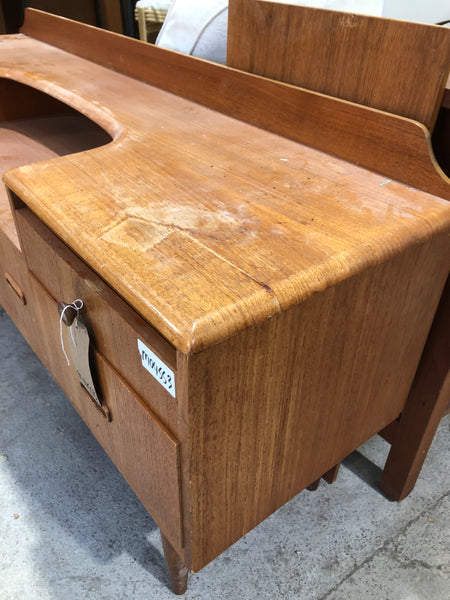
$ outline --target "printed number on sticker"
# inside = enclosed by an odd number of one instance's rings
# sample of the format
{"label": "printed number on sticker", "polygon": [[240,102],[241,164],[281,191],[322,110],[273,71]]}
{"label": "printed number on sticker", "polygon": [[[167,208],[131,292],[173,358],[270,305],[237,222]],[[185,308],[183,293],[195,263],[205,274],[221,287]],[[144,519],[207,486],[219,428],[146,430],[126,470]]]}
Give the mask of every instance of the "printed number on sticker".
{"label": "printed number on sticker", "polygon": [[142,341],[138,339],[138,348],[141,356],[142,366],[167,390],[175,399],[175,377],[173,371],[158,358]]}

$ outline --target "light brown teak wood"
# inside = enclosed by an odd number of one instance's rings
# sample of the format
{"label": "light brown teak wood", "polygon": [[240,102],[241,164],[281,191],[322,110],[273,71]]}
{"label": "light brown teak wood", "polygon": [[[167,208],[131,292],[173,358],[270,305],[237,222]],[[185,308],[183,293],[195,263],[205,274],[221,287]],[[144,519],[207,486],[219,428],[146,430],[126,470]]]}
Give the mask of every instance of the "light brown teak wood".
{"label": "light brown teak wood", "polygon": [[[9,171],[4,178],[19,197],[31,190],[27,203],[88,264],[112,283],[114,289],[173,344],[185,352],[198,351],[305,299],[312,294],[355,273],[364,265],[376,264],[386,253],[388,246],[393,253],[404,247],[401,237],[394,230],[409,225],[412,198],[418,193],[395,183],[383,184],[386,179],[342,162],[203,107],[108,70],[26,37],[3,42],[2,63],[10,64],[9,51],[14,53],[14,66],[8,73],[24,82],[30,53],[41,61],[34,71],[33,85],[47,89],[81,110],[108,130],[116,142],[91,151],[58,158],[56,170],[48,170],[46,162]],[[392,214],[389,243],[382,248],[378,241],[378,225],[385,222],[386,205],[396,197],[406,208]],[[441,212],[449,209],[444,201],[441,210],[433,210],[428,224],[418,220],[417,238],[429,236],[429,226],[442,228]],[[124,105],[123,96],[111,92],[125,87],[134,99],[132,113]],[[188,293],[179,288],[185,272],[189,272]],[[73,90],[73,74],[81,70],[76,95]],[[293,234],[298,229],[303,243],[301,253]],[[344,211],[348,222],[358,226],[343,226],[339,215]],[[238,253],[227,243],[231,236],[242,251]],[[278,257],[280,239],[284,240],[285,258]],[[167,252],[176,257],[174,264],[162,259]],[[87,209],[91,217],[86,223],[78,218]],[[121,178],[126,174],[127,188],[121,194]],[[96,81],[95,98],[90,90],[92,79]],[[147,170],[152,175],[149,183],[141,174]],[[337,222],[336,228],[329,229],[330,219]],[[53,64],[65,64],[56,73]],[[345,192],[350,180],[353,192]],[[102,174],[93,181],[91,172]],[[217,274],[224,285],[216,286]],[[422,203],[432,200],[421,194]],[[360,209],[368,201],[367,212]]]}
{"label": "light brown teak wood", "polygon": [[[64,37],[69,47],[83,31],[83,46],[101,62],[106,47],[109,60],[129,47],[131,56],[141,55],[135,75],[154,74],[154,86],[25,35],[4,37],[0,42],[0,80],[3,86],[4,149],[17,145],[15,157],[0,163],[9,192],[12,213],[2,200],[0,219],[0,300],[159,524],[169,565],[180,592],[186,584],[185,569],[198,570],[293,496],[325,474],[330,480],[340,460],[402,413],[448,272],[450,207],[445,199],[409,187],[288,138],[286,117],[309,104],[329,112],[330,126],[320,130],[319,146],[342,109],[348,110],[349,142],[359,139],[361,157],[372,154],[359,130],[358,115],[385,127],[378,138],[386,144],[395,131],[417,131],[425,143],[409,146],[410,166],[417,170],[425,152],[423,187],[449,197],[448,182],[433,166],[424,127],[412,121],[166,51],[141,50],[144,44],[33,12],[26,29],[38,37]],[[74,367],[67,367],[60,345],[58,301],[71,302],[78,296],[87,301],[83,320],[90,325],[99,394],[112,415],[109,423],[80,386]],[[176,396],[172,396],[142,367],[137,345],[138,337],[176,374]],[[269,117],[263,110],[279,91],[293,111]],[[44,93],[33,112],[19,97],[31,87]],[[244,96],[254,92],[255,102],[236,109],[242,82]],[[213,98],[213,84],[219,82],[231,95],[224,100]],[[65,142],[41,124],[46,121],[61,125]],[[399,165],[403,156],[400,143],[390,150]],[[72,136],[82,125],[84,149]],[[134,71],[136,64],[123,63],[122,71]],[[308,121],[299,111],[294,122]]]}
{"label": "light brown teak wood", "polygon": [[[440,28],[411,23],[405,23],[303,7],[283,5],[264,0],[231,0],[230,5],[228,61],[231,66],[289,83],[320,91],[423,121],[431,130],[438,110],[442,108],[434,138],[442,166],[449,172],[450,130],[448,120],[450,76],[449,46],[450,36]],[[417,374],[420,384],[415,381],[406,415],[402,415],[402,426],[396,420],[380,433],[393,445],[384,473],[382,485],[391,498],[399,500],[408,495],[414,486],[446,404],[450,404],[449,390],[446,381],[449,357],[447,316],[449,301],[448,292],[442,300]],[[432,56],[426,53],[439,38],[442,47]],[[445,364],[438,370],[434,364],[439,360]],[[410,91],[406,94],[400,92],[403,86]]]}
{"label": "light brown teak wood", "polygon": [[28,258],[29,269],[43,284],[53,298],[70,303],[77,298],[83,298],[85,310],[84,321],[90,330],[92,343],[114,367],[131,383],[141,399],[152,409],[156,411],[160,417],[172,430],[177,431],[176,403],[169,393],[163,393],[159,386],[150,379],[142,377],[142,366],[136,359],[138,355],[137,338],[152,349],[172,370],[177,371],[176,350],[122,301],[82,262],[75,256],[26,209],[16,211],[16,217],[21,235],[23,251]]}
{"label": "light brown teak wood", "polygon": [[389,497],[398,500],[405,498],[411,491],[417,479],[439,423],[442,418],[448,411],[450,400],[450,280],[448,280],[437,311],[409,396],[406,408],[400,419],[395,425],[391,441],[392,447],[388,457],[381,482],[381,487]]}
{"label": "light brown teak wood", "polygon": [[[84,151],[110,142],[111,138],[104,130],[76,111],[72,110],[66,105],[32,88],[7,79],[0,79],[0,154],[3,158],[0,162],[0,177],[7,170],[18,166],[67,154]],[[0,189],[0,229],[18,246],[17,232],[12,220],[6,188],[2,185]]]}
{"label": "light brown teak wood", "polygon": [[[190,443],[191,471],[192,543],[201,553],[193,567],[198,568],[270,514],[274,509],[329,470],[363,442],[396,418],[402,410],[433,315],[428,315],[422,323],[416,319],[423,308],[425,297],[433,290],[433,307],[437,304],[444,282],[439,275],[439,263],[448,265],[448,257],[437,239],[435,248],[420,246],[325,291],[260,325],[190,358],[191,394],[195,401],[190,406],[189,422],[192,427]],[[241,495],[248,499],[246,510],[236,514],[235,508]],[[414,273],[419,279],[406,283],[405,274]],[[409,295],[413,287],[418,294],[414,299]],[[414,324],[405,325],[414,313]],[[227,472],[227,478],[216,477],[221,472]],[[210,435],[219,428],[219,436]]]}
{"label": "light brown teak wood", "polygon": [[226,63],[233,67],[289,83],[416,120],[432,131],[450,70],[450,32],[448,28],[341,12],[278,3],[265,0],[229,0],[229,37]]}
{"label": "light brown teak wood", "polygon": [[370,169],[376,172],[437,195],[450,199],[450,180],[437,165],[430,142],[430,132],[422,123],[307,90],[210,63],[148,44],[47,15],[38,11],[28,11],[22,31],[30,36],[143,81],[246,122]]}

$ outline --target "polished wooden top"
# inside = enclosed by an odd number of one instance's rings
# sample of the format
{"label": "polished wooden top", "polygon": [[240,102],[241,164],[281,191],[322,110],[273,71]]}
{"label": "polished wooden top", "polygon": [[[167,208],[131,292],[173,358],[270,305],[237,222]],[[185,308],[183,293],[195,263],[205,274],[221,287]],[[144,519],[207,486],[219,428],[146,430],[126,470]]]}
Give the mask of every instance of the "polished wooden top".
{"label": "polished wooden top", "polygon": [[[80,23],[28,8],[25,12],[25,21],[21,31],[33,39],[39,40],[106,67],[243,121],[367,168],[395,180],[450,200],[450,181],[436,161],[432,147],[430,130],[421,122],[352,102],[238,70],[188,56]],[[416,96],[417,85],[414,80],[414,89],[408,90],[407,95]],[[427,46],[423,52],[433,51]]]}
{"label": "polished wooden top", "polygon": [[68,245],[174,345],[185,353],[197,352],[249,326],[254,325],[299,302],[450,227],[450,205],[445,200],[411,188],[354,165],[214,111],[28,37],[19,35],[0,38],[0,77],[8,77],[44,91],[82,112],[109,132],[114,141],[102,147],[13,169],[4,175],[4,181]]}

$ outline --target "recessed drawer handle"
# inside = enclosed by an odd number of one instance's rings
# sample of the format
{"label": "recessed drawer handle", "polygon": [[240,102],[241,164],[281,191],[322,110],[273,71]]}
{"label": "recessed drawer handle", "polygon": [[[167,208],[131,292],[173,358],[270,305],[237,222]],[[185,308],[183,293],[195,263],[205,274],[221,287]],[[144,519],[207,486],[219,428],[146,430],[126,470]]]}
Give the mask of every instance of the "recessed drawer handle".
{"label": "recessed drawer handle", "polygon": [[19,299],[23,305],[26,305],[26,299],[24,294],[22,290],[19,285],[10,274],[6,273],[5,274],[5,278],[6,282],[11,289],[14,293]]}

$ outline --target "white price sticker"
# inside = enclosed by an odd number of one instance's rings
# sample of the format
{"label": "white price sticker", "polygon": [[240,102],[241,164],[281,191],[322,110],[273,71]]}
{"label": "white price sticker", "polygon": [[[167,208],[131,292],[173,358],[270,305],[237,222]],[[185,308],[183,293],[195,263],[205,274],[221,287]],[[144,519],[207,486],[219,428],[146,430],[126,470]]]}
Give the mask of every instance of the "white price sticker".
{"label": "white price sticker", "polygon": [[141,356],[142,366],[167,390],[175,399],[175,377],[174,372],[157,357],[142,341],[138,339],[138,348]]}

